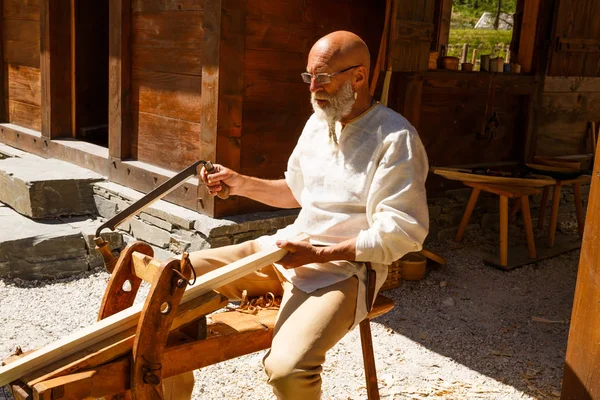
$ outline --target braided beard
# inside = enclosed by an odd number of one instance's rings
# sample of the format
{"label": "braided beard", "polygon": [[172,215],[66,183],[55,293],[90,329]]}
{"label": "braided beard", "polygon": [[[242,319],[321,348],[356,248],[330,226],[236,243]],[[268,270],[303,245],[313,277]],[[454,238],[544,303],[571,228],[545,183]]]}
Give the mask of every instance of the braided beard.
{"label": "braided beard", "polygon": [[[328,94],[323,92],[311,93],[311,103],[316,116],[320,119],[327,122],[329,130],[329,137],[337,146],[337,136],[335,130],[335,124],[350,113],[355,102],[354,93],[350,81],[346,81],[336,93]],[[319,106],[316,101],[318,97],[319,100],[326,100],[329,102],[323,107]]]}

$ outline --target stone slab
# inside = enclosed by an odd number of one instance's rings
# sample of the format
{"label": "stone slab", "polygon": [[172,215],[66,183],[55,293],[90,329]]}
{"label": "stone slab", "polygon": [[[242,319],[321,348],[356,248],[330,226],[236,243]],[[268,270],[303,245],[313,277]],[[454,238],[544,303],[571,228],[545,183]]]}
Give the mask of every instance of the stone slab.
{"label": "stone slab", "polygon": [[77,215],[95,215],[96,208],[93,198],[93,190],[91,184],[105,179],[100,175],[68,163],[54,159],[45,159],[32,155],[26,154],[22,156],[0,159],[0,200],[23,215],[38,219]]}
{"label": "stone slab", "polygon": [[[71,219],[35,220],[25,217],[8,207],[0,207],[0,226],[11,228],[0,230],[0,277],[5,278],[38,279],[53,279],[71,276],[95,267],[103,266],[103,260],[97,251],[89,245],[91,236],[100,222],[90,219],[81,218]],[[118,233],[109,232],[106,237],[113,248],[122,247],[122,239]]]}

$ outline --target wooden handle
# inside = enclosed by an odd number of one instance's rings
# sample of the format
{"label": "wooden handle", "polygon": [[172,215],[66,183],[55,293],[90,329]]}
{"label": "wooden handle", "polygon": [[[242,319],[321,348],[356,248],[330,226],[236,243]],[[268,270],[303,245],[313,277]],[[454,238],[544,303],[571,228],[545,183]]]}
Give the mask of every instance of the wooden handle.
{"label": "wooden handle", "polygon": [[[230,187],[226,184],[224,182],[220,181],[222,188],[217,194],[218,197],[222,199],[226,199],[229,197]],[[209,161],[207,161],[205,165],[205,168],[208,173],[210,173],[214,172],[215,168],[213,164]]]}
{"label": "wooden handle", "polygon": [[113,255],[108,245],[108,242],[101,237],[95,237],[94,240],[96,244],[96,248],[101,254],[104,260],[105,267],[109,273],[112,273],[118,260],[118,258]]}

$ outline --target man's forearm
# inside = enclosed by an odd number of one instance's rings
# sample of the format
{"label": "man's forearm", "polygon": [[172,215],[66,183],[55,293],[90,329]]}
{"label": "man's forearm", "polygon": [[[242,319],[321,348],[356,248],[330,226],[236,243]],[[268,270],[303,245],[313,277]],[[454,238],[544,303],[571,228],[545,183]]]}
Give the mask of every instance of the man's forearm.
{"label": "man's forearm", "polygon": [[268,205],[280,208],[296,208],[300,206],[291,191],[285,180],[286,179],[272,180],[263,179],[247,176],[243,176],[243,183],[237,190],[239,195],[244,196]]}
{"label": "man's forearm", "polygon": [[322,262],[326,262],[339,260],[354,261],[356,260],[356,238],[352,238],[334,245],[330,245],[325,247],[320,248],[321,257]]}

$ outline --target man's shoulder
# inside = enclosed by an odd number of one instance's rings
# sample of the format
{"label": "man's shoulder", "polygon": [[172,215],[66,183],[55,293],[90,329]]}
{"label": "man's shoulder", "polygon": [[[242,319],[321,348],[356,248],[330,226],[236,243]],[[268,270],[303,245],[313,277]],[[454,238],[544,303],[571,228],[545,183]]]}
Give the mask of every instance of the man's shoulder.
{"label": "man's shoulder", "polygon": [[391,136],[395,137],[407,135],[409,136],[417,134],[416,130],[412,124],[403,116],[397,112],[383,105],[379,104],[374,111],[375,111],[370,117],[368,123],[368,129],[386,137]]}

